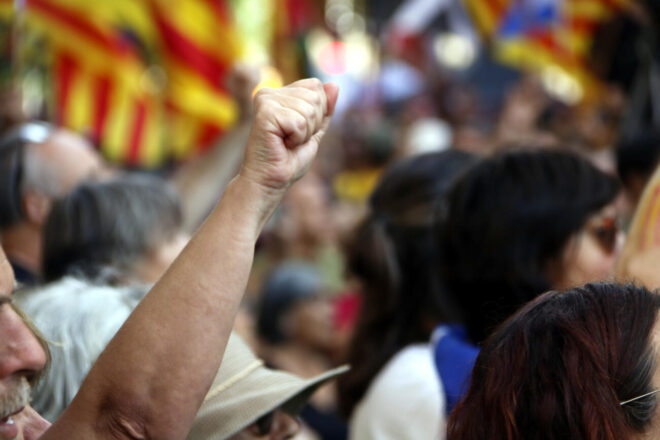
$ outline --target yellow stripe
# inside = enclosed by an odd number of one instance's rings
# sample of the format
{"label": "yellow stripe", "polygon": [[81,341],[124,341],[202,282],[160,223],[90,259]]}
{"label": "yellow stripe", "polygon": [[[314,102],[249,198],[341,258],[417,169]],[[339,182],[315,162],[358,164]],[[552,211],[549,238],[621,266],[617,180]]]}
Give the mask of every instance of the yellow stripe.
{"label": "yellow stripe", "polygon": [[495,52],[497,59],[504,63],[528,70],[538,72],[549,66],[559,66],[564,72],[572,77],[579,83],[583,90],[583,100],[589,101],[596,97],[600,88],[598,81],[585,69],[575,65],[568,66],[563,63],[550,51],[541,45],[537,44],[531,40],[523,39],[514,39],[501,42],[496,45]]}
{"label": "yellow stripe", "polygon": [[73,78],[70,88],[67,104],[64,115],[64,124],[68,127],[75,131],[88,134],[92,124],[91,117],[92,102],[91,77],[87,72],[81,69]]}
{"label": "yellow stripe", "polygon": [[555,36],[561,45],[569,50],[573,53],[582,55],[587,53],[590,50],[592,39],[591,35],[579,34],[573,31],[564,28],[555,32]]}
{"label": "yellow stripe", "polygon": [[42,32],[54,47],[63,48],[77,57],[81,64],[92,71],[99,72],[112,72],[127,85],[133,88],[136,92],[140,90],[139,79],[144,69],[139,59],[131,57],[124,57],[120,58],[109,53],[88,40],[81,37],[79,33],[62,26],[42,14],[30,13],[28,19],[28,24],[31,29]]}
{"label": "yellow stripe", "polygon": [[201,48],[209,53],[213,54],[220,60],[231,61],[240,55],[240,40],[232,25],[219,22],[216,15],[202,0],[158,0],[158,8],[171,25]]}
{"label": "yellow stripe", "polygon": [[125,158],[126,154],[128,134],[132,128],[133,116],[133,95],[117,84],[118,89],[113,92],[110,101],[109,112],[107,116],[106,130],[105,131],[106,135],[103,140],[103,150],[106,157],[113,162],[120,162]]}
{"label": "yellow stripe", "polygon": [[12,0],[10,1],[1,1],[0,4],[0,18],[8,20],[12,19],[14,14],[14,1]]}
{"label": "yellow stripe", "polygon": [[201,124],[197,121],[185,115],[177,114],[175,115],[170,115],[168,126],[168,140],[171,140],[171,146],[173,154],[176,158],[182,158],[189,155],[190,151],[196,146],[193,144],[199,135]]}
{"label": "yellow stripe", "polygon": [[147,41],[151,41],[155,40],[156,34],[155,29],[146,0],[104,0],[100,1],[78,0],[50,0],[59,7],[65,8],[85,18],[90,22],[102,29],[107,33],[115,33],[114,29],[118,26],[131,29],[143,39]]}
{"label": "yellow stripe", "polygon": [[158,107],[154,102],[147,105],[145,123],[142,141],[139,153],[139,160],[141,164],[147,167],[152,168],[161,164],[164,158],[164,155],[161,132],[163,125],[161,122],[161,113],[157,111]]}
{"label": "yellow stripe", "polygon": [[173,103],[184,113],[204,120],[208,120],[212,123],[219,125],[224,128],[235,123],[238,115],[238,109],[236,103],[228,96],[223,94],[217,90],[212,88],[203,80],[196,75],[190,74],[184,69],[172,67],[169,71],[169,96]]}

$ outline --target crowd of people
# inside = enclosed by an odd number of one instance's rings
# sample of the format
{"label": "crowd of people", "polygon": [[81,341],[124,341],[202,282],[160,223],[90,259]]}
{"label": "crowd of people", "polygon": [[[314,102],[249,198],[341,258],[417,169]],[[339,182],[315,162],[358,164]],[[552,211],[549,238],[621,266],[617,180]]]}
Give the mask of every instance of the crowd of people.
{"label": "crowd of people", "polygon": [[[511,90],[489,141],[467,135],[467,122],[454,114],[454,143],[416,125],[428,111],[423,95],[410,98],[399,116],[348,111],[330,125],[339,91],[336,85],[309,79],[256,93],[248,124],[227,135],[234,145],[222,145],[208,158],[159,175],[124,170],[107,163],[82,136],[40,121],[19,121],[0,135],[0,440],[122,438],[369,440],[374,439],[638,439],[660,436],[659,297],[660,236],[655,236],[660,190],[660,137],[648,134],[627,140],[609,151],[596,144],[615,139],[608,125],[593,143],[577,136],[565,143],[566,125],[538,122],[545,104],[533,79],[525,78]],[[226,169],[215,173],[216,158]],[[549,118],[563,121],[564,110]]]}

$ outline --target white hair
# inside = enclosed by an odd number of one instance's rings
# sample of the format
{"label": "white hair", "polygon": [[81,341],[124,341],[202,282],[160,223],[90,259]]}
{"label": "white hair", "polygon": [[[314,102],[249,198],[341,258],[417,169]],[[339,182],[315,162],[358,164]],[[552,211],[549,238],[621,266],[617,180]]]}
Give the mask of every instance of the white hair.
{"label": "white hair", "polygon": [[52,362],[47,375],[34,389],[32,405],[41,415],[52,422],[56,420],[73,399],[92,365],[137,304],[147,291],[147,286],[118,287],[102,286],[70,277],[66,277],[58,281],[39,288],[17,292],[15,300],[51,344]]}

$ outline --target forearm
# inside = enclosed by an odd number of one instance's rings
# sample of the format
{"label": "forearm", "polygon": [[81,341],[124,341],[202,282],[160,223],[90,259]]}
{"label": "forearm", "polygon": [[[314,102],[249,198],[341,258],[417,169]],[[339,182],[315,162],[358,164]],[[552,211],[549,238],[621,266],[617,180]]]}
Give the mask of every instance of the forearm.
{"label": "forearm", "polygon": [[[276,204],[271,197],[265,197],[257,185],[248,179],[238,177],[230,183],[222,200],[180,256],[133,313],[101,356],[92,370],[71,407],[49,432],[59,438],[90,438],[90,434],[78,431],[73,434],[67,430],[69,415],[78,422],[81,416],[90,421],[91,425],[102,431],[112,431],[117,417],[127,422],[134,431],[144,434],[146,438],[183,438],[217,371],[250,270],[255,242],[261,227]],[[59,431],[60,424],[65,431]]]}
{"label": "forearm", "polygon": [[56,439],[139,438],[177,439],[184,438],[219,366],[248,277],[258,234],[288,187],[309,168],[335,108],[338,91],[336,86],[311,79],[299,81],[279,90],[261,90],[255,98],[255,118],[248,140],[241,174],[231,182],[219,203],[185,249],[132,314],[99,358],[69,408],[43,437]]}
{"label": "forearm", "polygon": [[173,180],[181,195],[182,207],[184,215],[184,229],[192,233],[197,229],[221,195],[240,164],[243,154],[243,150],[250,128],[249,122],[244,122],[222,137],[209,153],[182,166],[175,174]]}

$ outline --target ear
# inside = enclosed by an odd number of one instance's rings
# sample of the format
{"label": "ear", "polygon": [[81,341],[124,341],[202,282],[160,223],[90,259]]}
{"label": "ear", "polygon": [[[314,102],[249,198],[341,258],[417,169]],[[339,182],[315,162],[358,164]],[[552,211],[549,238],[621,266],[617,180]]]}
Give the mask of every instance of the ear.
{"label": "ear", "polygon": [[45,224],[52,205],[52,200],[44,194],[35,191],[29,190],[24,193],[22,201],[25,219],[28,223],[36,225],[41,227]]}

